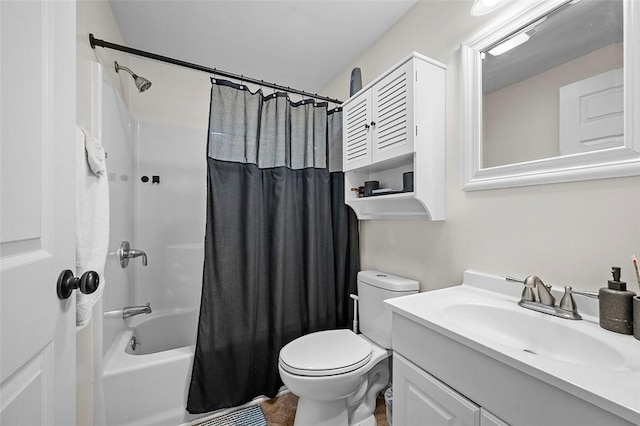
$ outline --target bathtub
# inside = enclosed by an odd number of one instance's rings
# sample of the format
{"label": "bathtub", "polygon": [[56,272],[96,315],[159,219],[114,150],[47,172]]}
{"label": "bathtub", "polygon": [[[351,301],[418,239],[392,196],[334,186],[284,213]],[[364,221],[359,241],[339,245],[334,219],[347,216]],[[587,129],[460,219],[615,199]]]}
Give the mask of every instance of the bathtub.
{"label": "bathtub", "polygon": [[[171,310],[136,316],[126,320],[128,327],[118,335],[106,354],[104,362],[104,396],[106,416],[106,424],[112,426],[138,425],[143,426],[175,425],[189,421],[197,417],[189,414],[185,409],[194,355],[197,330],[198,310]],[[134,335],[139,345],[133,350],[130,343]]]}

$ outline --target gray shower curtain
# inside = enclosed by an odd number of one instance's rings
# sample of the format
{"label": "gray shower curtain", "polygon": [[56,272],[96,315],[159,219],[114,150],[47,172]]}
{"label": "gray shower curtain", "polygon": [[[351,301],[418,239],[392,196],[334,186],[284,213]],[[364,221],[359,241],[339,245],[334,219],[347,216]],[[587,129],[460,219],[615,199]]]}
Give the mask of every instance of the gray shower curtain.
{"label": "gray shower curtain", "polygon": [[342,111],[328,111],[327,104],[316,104],[311,100],[292,103],[283,92],[264,97],[262,92],[252,93],[246,87],[222,80],[212,80],[207,158],[208,166],[208,194],[203,283],[196,349],[187,405],[189,413],[200,413],[243,404],[260,395],[275,396],[282,383],[278,373],[278,354],[282,346],[301,335],[318,330],[349,326],[353,314],[348,293],[355,293],[358,264],[358,226],[354,214],[344,203],[344,176],[341,171],[342,151]]}

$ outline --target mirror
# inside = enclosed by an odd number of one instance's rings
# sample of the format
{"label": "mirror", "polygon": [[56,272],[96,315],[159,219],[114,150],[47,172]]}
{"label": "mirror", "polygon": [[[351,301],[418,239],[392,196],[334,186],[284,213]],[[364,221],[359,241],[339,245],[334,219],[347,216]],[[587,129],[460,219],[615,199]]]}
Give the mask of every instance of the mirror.
{"label": "mirror", "polygon": [[634,175],[640,174],[640,146],[638,124],[632,122],[634,101],[638,102],[638,83],[630,78],[640,72],[639,6],[631,0],[547,0],[534,2],[517,2],[484,30],[462,45],[462,115],[464,147],[463,190],[472,190]]}

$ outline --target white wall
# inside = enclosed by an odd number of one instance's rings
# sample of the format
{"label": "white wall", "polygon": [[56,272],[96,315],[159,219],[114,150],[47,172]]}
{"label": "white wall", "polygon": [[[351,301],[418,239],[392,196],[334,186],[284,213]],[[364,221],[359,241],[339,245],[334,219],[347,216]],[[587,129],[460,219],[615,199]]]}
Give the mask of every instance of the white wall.
{"label": "white wall", "polygon": [[[498,274],[522,276],[534,273],[553,285],[571,284],[576,288],[595,290],[606,284],[611,265],[623,266],[623,279],[633,283],[634,277],[630,268],[630,255],[640,252],[640,177],[473,192],[461,192],[459,112],[459,45],[495,16],[474,17],[470,15],[471,0],[449,1],[431,1],[421,0],[367,51],[348,66],[322,91],[324,95],[344,99],[348,98],[350,73],[353,67],[361,67],[365,85],[414,50],[447,64],[446,194],[448,219],[444,222],[416,222],[369,221],[361,223],[361,255],[363,268],[377,268],[420,280],[422,291],[460,284],[464,269],[474,269]],[[132,58],[131,65],[138,73],[152,80],[155,85],[147,92],[130,98],[132,114],[140,120],[196,128],[207,129],[210,83],[206,74],[144,59]],[[261,76],[258,64],[255,69],[241,70],[246,75]],[[202,64],[208,66],[224,68],[224,64]]]}
{"label": "white wall", "polygon": [[447,220],[443,222],[415,222],[367,221],[361,223],[361,259],[363,268],[375,268],[417,279],[423,291],[460,284],[464,269],[473,269],[501,275],[523,276],[534,273],[550,284],[561,285],[570,284],[579,289],[594,290],[606,284],[611,265],[623,266],[623,279],[630,283],[636,282],[631,268],[630,255],[640,252],[640,177],[635,177],[473,192],[461,192],[461,145],[459,122],[459,44],[480,28],[491,17],[472,17],[469,12],[472,1],[420,1],[393,27],[368,50],[340,73],[321,93],[344,98],[348,93],[350,69],[357,66],[362,68],[364,85],[410,52],[414,50],[447,64],[446,111],[446,178]]}

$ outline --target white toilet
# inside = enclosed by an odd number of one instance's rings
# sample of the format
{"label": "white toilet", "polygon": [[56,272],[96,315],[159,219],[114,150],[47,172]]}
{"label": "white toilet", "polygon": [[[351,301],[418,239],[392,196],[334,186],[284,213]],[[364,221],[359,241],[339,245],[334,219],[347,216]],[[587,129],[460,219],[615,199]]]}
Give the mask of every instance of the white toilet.
{"label": "white toilet", "polygon": [[331,330],[312,333],[298,338],[282,348],[279,358],[279,372],[284,383],[299,399],[294,426],[376,426],[374,414],[377,393],[389,383],[389,357],[391,353],[391,312],[384,307],[383,301],[387,299],[417,293],[419,284],[415,281],[377,271],[370,270],[358,272],[358,289],[360,330],[363,334],[356,334],[349,330]]}

